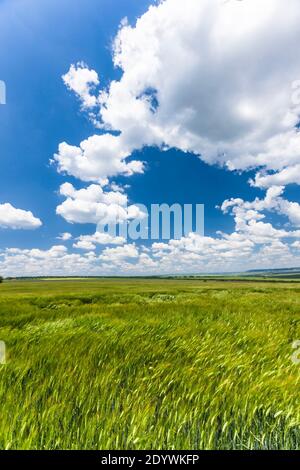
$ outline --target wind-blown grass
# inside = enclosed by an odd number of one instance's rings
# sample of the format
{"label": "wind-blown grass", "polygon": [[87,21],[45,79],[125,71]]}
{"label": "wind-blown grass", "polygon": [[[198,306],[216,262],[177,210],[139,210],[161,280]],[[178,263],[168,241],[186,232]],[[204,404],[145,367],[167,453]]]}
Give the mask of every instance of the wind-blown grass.
{"label": "wind-blown grass", "polygon": [[0,339],[6,342],[8,358],[7,364],[0,367],[0,397],[1,401],[0,448],[5,449],[295,449],[300,448],[300,410],[299,406],[300,384],[300,367],[291,362],[291,343],[300,338],[300,286],[284,284],[260,284],[159,280],[84,280],[80,281],[14,282],[0,285]]}

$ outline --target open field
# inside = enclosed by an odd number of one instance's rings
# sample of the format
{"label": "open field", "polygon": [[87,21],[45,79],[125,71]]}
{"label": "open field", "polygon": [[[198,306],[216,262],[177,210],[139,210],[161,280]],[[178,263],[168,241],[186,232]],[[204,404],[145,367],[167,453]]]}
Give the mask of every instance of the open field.
{"label": "open field", "polygon": [[292,342],[300,338],[300,285],[295,283],[214,282],[145,279],[85,280],[4,282],[0,287],[0,337],[7,345],[7,364],[0,366],[0,397],[1,401],[0,448],[37,449],[152,449],[300,449],[300,366],[291,362]]}

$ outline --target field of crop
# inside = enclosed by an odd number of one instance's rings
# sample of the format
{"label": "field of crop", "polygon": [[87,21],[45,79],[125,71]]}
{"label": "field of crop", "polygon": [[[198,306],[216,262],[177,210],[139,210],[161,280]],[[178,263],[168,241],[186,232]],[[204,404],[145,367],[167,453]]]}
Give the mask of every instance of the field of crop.
{"label": "field of crop", "polygon": [[1,402],[0,449],[300,449],[300,366],[291,361],[293,341],[300,339],[300,284],[162,280],[98,280],[81,280],[13,281],[0,284],[0,340],[5,341],[7,350],[7,363],[0,366],[0,398]]}

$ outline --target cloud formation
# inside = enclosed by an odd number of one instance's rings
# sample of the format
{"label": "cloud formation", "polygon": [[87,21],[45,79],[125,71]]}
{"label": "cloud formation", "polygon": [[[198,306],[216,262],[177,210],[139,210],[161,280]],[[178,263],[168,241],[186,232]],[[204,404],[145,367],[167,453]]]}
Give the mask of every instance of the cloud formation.
{"label": "cloud formation", "polygon": [[71,183],[64,183],[60,188],[60,195],[66,197],[65,201],[56,208],[56,213],[61,216],[67,221],[71,223],[82,223],[103,224],[124,222],[132,218],[141,217],[144,215],[136,205],[128,205],[128,199],[126,194],[118,190],[105,192],[100,185],[93,184],[84,189],[76,190]]}
{"label": "cloud formation", "polygon": [[[79,191],[69,182],[61,186],[60,195],[66,199],[57,207],[57,213],[70,223],[97,224],[103,216],[128,220],[138,210],[134,204],[128,207],[128,199],[124,191],[109,183],[113,177],[141,174],[145,171],[144,163],[132,157],[134,152],[149,146],[156,146],[163,150],[173,148],[196,155],[208,164],[223,166],[230,171],[254,169],[256,173],[250,184],[265,191],[265,195],[252,201],[234,197],[223,202],[221,211],[233,217],[235,225],[233,233],[219,233],[210,237],[194,234],[164,243],[153,243],[149,246],[126,243],[125,239],[96,231],[89,235],[82,235],[74,240],[73,248],[83,250],[72,254],[63,246],[55,246],[47,250],[5,250],[0,255],[0,272],[42,274],[45,264],[47,271],[43,274],[141,274],[237,271],[258,267],[287,266],[300,264],[300,205],[284,198],[285,187],[290,184],[300,184],[300,57],[297,52],[300,39],[300,4],[298,0],[289,0],[288,6],[281,0],[264,0],[263,7],[260,0],[186,0],[183,9],[181,0],[163,0],[150,7],[132,26],[122,21],[112,52],[113,63],[121,72],[120,78],[110,82],[107,88],[101,88],[101,74],[81,62],[73,65],[62,78],[68,89],[74,92],[97,129],[97,133],[80,142],[61,142],[54,158],[58,170],[89,184]],[[22,211],[29,225],[42,224],[31,213]],[[274,215],[284,218],[285,225],[272,224],[266,217]],[[4,226],[17,227],[16,212]],[[67,232],[59,237],[63,242],[71,239]]]}
{"label": "cloud formation", "polygon": [[97,101],[96,97],[92,93],[95,87],[99,85],[99,80],[97,72],[93,70],[89,70],[83,62],[80,62],[75,65],[71,65],[69,71],[64,75],[62,77],[63,80],[68,89],[74,92],[80,100],[82,104],[83,109],[87,109],[95,107],[97,105]]}
{"label": "cloud formation", "polygon": [[39,228],[42,224],[41,220],[33,216],[32,212],[16,208],[9,203],[0,204],[0,228],[8,229],[35,229]]}
{"label": "cloud formation", "polygon": [[[121,79],[112,81],[106,89],[101,89],[98,73],[82,63],[72,66],[63,79],[68,88],[74,91],[95,125],[101,132],[76,145],[61,143],[55,158],[59,170],[86,182],[97,182],[78,191],[68,183],[61,186],[60,193],[67,198],[57,209],[57,213],[72,223],[97,223],[105,211],[113,217],[118,213],[121,221],[129,218],[126,212],[127,196],[116,188],[106,192],[101,188],[114,176],[141,173],[145,170],[142,162],[129,158],[133,152],[147,146],[157,146],[162,149],[175,148],[198,155],[204,162],[223,166],[229,170],[243,170],[256,169],[256,176],[249,183],[266,191],[265,197],[251,201],[235,198],[224,201],[220,210],[234,217],[235,229],[231,234],[218,233],[216,237],[201,237],[195,234],[165,243],[154,243],[148,248],[125,243],[124,239],[97,232],[92,235],[81,235],[72,246],[93,253],[99,245],[115,244],[120,246],[103,250],[96,258],[102,270],[130,272],[141,269],[153,271],[172,272],[246,269],[255,266],[258,260],[267,266],[275,260],[283,265],[293,262],[300,234],[300,205],[283,198],[285,186],[292,183],[300,184],[300,134],[298,126],[300,119],[300,56],[296,53],[300,38],[300,3],[296,0],[290,0],[288,9],[281,0],[265,0],[263,9],[259,0],[228,1],[218,0],[187,0],[183,10],[181,0],[164,0],[154,5],[131,26],[124,20],[115,40],[113,50],[113,62],[121,71]],[[276,227],[265,219],[273,213],[283,217],[293,229]]]}
{"label": "cloud formation", "polygon": [[[127,164],[125,160],[133,150],[152,145],[168,148],[175,147],[185,152],[195,153],[208,163],[226,165],[229,169],[245,170],[251,168],[263,168],[252,183],[261,187],[299,183],[300,137],[297,126],[300,120],[300,58],[297,52],[300,36],[300,5],[298,0],[290,0],[288,8],[282,0],[265,0],[263,9],[259,0],[228,1],[218,0],[187,0],[183,9],[181,0],[164,0],[141,16],[134,26],[123,24],[114,43],[113,62],[122,72],[121,79],[112,81],[108,88],[92,96],[89,84],[99,84],[97,73],[81,66],[69,70],[67,83],[80,95],[83,102],[89,101],[98,108],[98,118],[104,130],[117,131],[118,135],[106,134],[91,137],[77,148],[62,143],[56,158],[59,169],[86,181],[113,175],[143,171],[138,162]],[[77,74],[80,78],[80,86],[75,86]]]}

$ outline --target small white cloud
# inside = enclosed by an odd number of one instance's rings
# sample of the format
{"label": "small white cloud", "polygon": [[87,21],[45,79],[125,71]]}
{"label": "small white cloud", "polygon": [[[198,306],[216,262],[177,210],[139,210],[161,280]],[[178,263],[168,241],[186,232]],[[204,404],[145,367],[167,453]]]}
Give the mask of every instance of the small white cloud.
{"label": "small white cloud", "polygon": [[35,229],[39,228],[42,224],[41,220],[33,216],[32,212],[16,208],[9,203],[0,204],[0,228],[21,229]]}
{"label": "small white cloud", "polygon": [[72,239],[72,235],[68,232],[63,232],[65,233],[62,233],[56,238],[63,241],[67,241],[71,239]]}
{"label": "small white cloud", "polygon": [[125,245],[120,247],[112,248],[105,248],[99,258],[99,259],[104,261],[105,262],[111,262],[113,263],[122,261],[128,259],[137,259],[139,256],[139,252],[137,248],[134,244],[127,244]]}
{"label": "small white cloud", "polygon": [[77,190],[69,183],[65,183],[60,188],[60,194],[68,198],[56,208],[56,213],[61,216],[70,223],[91,223],[96,224],[101,223],[106,224],[112,222],[120,223],[143,215],[141,211],[136,205],[127,205],[128,200],[127,195],[119,191],[104,191],[100,185],[93,184],[83,189]]}
{"label": "small white cloud", "polygon": [[65,84],[70,90],[74,91],[82,103],[82,107],[85,109],[94,108],[97,104],[97,98],[93,94],[95,87],[99,85],[99,78],[97,72],[88,68],[83,62],[79,62],[75,65],[71,65],[69,70],[62,78]]}
{"label": "small white cloud", "polygon": [[135,160],[128,162],[126,160],[130,155],[134,147],[124,144],[122,136],[116,136],[110,134],[96,135],[92,136],[80,143],[80,147],[72,146],[64,142],[59,145],[58,153],[53,156],[58,166],[58,171],[62,173],[66,173],[84,181],[93,181],[98,182],[102,179],[119,175],[131,176],[136,173],[143,173],[144,169],[143,163]]}
{"label": "small white cloud", "polygon": [[107,233],[94,232],[96,233],[92,235],[82,235],[77,239],[78,241],[72,247],[85,250],[95,250],[97,245],[121,245],[125,243],[125,239],[120,236],[113,236]]}
{"label": "small white cloud", "polygon": [[[274,173],[262,172],[258,172],[253,182],[252,179],[250,182],[252,186],[256,186],[262,188],[266,188],[277,185],[278,186],[285,186],[294,183],[300,185],[300,164],[288,166],[280,171]],[[298,153],[299,151],[300,145],[298,145]]]}

